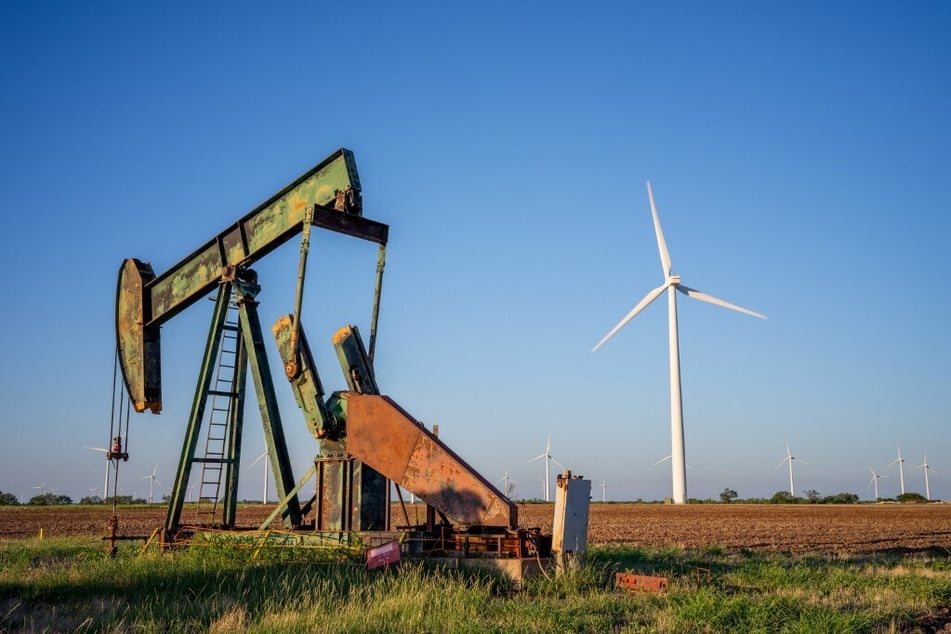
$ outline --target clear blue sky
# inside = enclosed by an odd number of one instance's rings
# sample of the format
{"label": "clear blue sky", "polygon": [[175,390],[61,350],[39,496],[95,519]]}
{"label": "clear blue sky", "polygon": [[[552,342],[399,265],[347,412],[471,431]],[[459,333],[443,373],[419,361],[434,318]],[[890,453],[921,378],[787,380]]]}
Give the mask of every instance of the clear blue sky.
{"label": "clear blue sky", "polygon": [[[251,3],[8,2],[0,4],[0,265],[6,276],[0,326],[0,489],[29,498],[40,484],[78,499],[102,483],[102,455],[81,448],[107,443],[112,372],[115,277],[123,258],[135,256],[163,271],[341,145],[354,151],[364,187],[365,215],[392,226],[377,355],[380,387],[493,481],[509,470],[519,498],[541,496],[541,452],[550,433],[553,456],[615,499],[659,499],[670,494],[670,469],[652,464],[670,453],[666,307],[658,301],[596,354],[590,349],[644,294],[663,282],[644,184],[651,180],[674,265],[684,283],[769,315],[765,322],[698,302],[679,302],[689,496],[714,498],[727,486],[749,498],[786,489],[785,443],[808,464],[797,465],[797,489],[871,496],[869,466],[882,471],[902,445],[907,489],[924,493],[923,473],[909,468],[929,456],[932,497],[951,498],[951,352],[948,237],[951,233],[951,5],[945,2],[663,3],[282,3],[278,9]],[[176,465],[212,305],[202,303],[163,328],[165,411],[133,418],[130,462],[122,466],[120,487],[144,496],[153,466],[167,485]],[[303,316],[327,389],[344,387],[328,340],[336,328],[350,322],[368,328],[376,247],[338,236],[315,237]],[[298,247],[295,241],[260,263],[262,321],[267,324],[292,309]],[[277,384],[299,474],[317,449],[282,382]],[[264,451],[257,417],[247,419],[245,463]],[[261,472],[259,465],[242,473],[242,497],[259,496]],[[898,472],[880,481],[881,496],[897,494]]]}

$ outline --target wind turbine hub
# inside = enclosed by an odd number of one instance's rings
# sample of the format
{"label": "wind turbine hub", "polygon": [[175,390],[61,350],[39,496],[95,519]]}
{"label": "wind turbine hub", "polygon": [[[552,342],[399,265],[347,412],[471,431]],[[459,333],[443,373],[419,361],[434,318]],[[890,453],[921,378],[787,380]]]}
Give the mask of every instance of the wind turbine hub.
{"label": "wind turbine hub", "polygon": [[679,285],[681,281],[681,275],[670,275],[667,279],[668,285],[673,286]]}

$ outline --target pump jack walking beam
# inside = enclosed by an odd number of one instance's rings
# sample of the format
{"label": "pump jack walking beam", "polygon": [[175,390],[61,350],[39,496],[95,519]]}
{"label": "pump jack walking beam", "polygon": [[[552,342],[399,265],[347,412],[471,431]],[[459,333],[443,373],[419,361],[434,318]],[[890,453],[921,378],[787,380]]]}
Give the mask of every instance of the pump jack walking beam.
{"label": "pump jack walking beam", "polygon": [[161,412],[160,326],[174,316],[212,291],[223,279],[233,275],[235,269],[248,267],[302,231],[307,213],[311,213],[311,225],[378,243],[382,262],[388,235],[388,226],[362,217],[361,187],[353,155],[349,150],[340,149],[164,273],[156,276],[150,264],[133,258],[127,259],[121,266],[117,290],[116,327],[120,366],[133,407],[139,412],[149,409],[154,413]]}

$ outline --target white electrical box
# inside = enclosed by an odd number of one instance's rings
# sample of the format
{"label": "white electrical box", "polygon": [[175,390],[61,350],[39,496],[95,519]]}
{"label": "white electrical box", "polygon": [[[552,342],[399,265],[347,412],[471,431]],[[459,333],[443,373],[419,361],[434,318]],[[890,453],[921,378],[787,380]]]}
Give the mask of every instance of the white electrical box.
{"label": "white electrical box", "polygon": [[570,558],[574,558],[586,549],[588,528],[591,487],[591,481],[579,476],[572,476],[571,472],[567,470],[557,478],[553,531],[552,554],[560,567],[564,566]]}

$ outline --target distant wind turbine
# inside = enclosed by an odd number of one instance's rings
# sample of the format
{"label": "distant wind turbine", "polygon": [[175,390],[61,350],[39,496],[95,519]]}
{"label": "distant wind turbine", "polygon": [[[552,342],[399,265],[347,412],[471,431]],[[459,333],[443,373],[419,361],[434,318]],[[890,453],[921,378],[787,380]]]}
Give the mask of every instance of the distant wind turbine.
{"label": "distant wind turbine", "polygon": [[869,467],[872,477],[868,485],[868,487],[874,486],[874,496],[877,502],[879,498],[878,487],[878,479],[886,476],[877,473],[870,467]]}
{"label": "distant wind turbine", "polygon": [[650,183],[648,181],[647,188],[653,221],[664,277],[664,283],[646,295],[592,350],[597,350],[640,312],[661,295],[664,291],[668,291],[669,333],[670,383],[673,501],[678,504],[685,504],[687,499],[686,486],[686,469],[679,347],[676,295],[676,290],[689,297],[756,317],[766,319],[764,315],[725,301],[681,284],[681,276],[672,274],[671,261],[657,212]]}
{"label": "distant wind turbine", "polygon": [[923,469],[924,471],[926,491],[926,499],[930,501],[931,500],[930,493],[929,475],[929,471],[933,471],[932,467],[927,463],[927,455],[925,452],[923,463],[914,467],[917,469]]}
{"label": "distant wind turbine", "polygon": [[108,487],[110,471],[110,461],[108,457],[109,451],[104,448],[84,446],[85,449],[102,452],[107,454],[107,457],[105,469],[105,475],[103,491],[103,501],[108,497]]}
{"label": "distant wind turbine", "polygon": [[906,494],[905,493],[905,486],[903,472],[903,464],[905,461],[902,457],[899,444],[897,449],[898,455],[897,459],[888,464],[888,468],[897,463],[899,467],[900,481],[900,490],[902,495]]}
{"label": "distant wind turbine", "polygon": [[506,497],[511,497],[515,489],[516,482],[510,478],[507,469],[506,469],[503,476],[495,482],[503,482],[503,492]]}
{"label": "distant wind turbine", "polygon": [[602,502],[606,502],[606,481],[602,481],[601,486],[600,484],[602,491]]}
{"label": "distant wind turbine", "polygon": [[808,463],[792,455],[790,451],[788,443],[786,444],[787,456],[777,465],[777,469],[783,465],[783,464],[788,462],[790,489],[790,495],[795,498],[795,489],[793,471],[793,461],[798,460],[804,464],[808,464]]}
{"label": "distant wind turbine", "polygon": [[269,467],[269,455],[267,450],[252,462],[250,466],[254,465],[261,460],[264,459],[265,463],[264,470],[264,478],[262,503],[267,505],[268,491]]}
{"label": "distant wind turbine", "polygon": [[566,469],[563,465],[551,456],[550,451],[550,434],[546,446],[545,452],[528,461],[529,463],[541,459],[545,458],[545,477],[544,498],[546,502],[550,502],[550,462],[554,462],[563,469]]}
{"label": "distant wind turbine", "polygon": [[141,477],[140,479],[149,479],[149,486],[148,503],[151,504],[153,503],[153,484],[157,482],[161,486],[165,486],[156,478],[157,466],[156,464],[151,474],[146,476]]}

